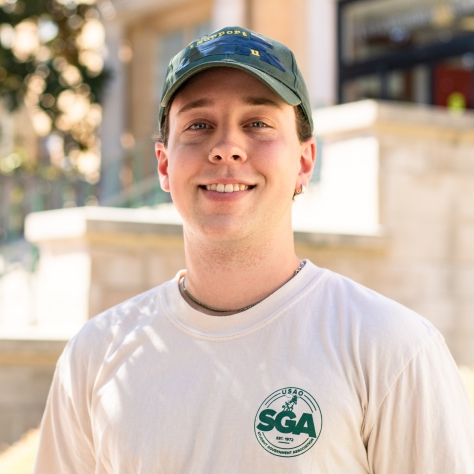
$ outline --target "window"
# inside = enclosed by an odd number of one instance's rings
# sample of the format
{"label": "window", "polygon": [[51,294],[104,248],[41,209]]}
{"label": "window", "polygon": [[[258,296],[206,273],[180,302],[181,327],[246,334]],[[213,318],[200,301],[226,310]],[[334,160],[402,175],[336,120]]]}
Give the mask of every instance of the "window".
{"label": "window", "polygon": [[160,36],[158,39],[158,54],[156,72],[156,80],[155,84],[156,98],[155,98],[157,105],[156,110],[159,111],[159,102],[169,62],[173,57],[175,55],[192,41],[211,32],[211,23],[208,21],[188,27],[182,28]]}

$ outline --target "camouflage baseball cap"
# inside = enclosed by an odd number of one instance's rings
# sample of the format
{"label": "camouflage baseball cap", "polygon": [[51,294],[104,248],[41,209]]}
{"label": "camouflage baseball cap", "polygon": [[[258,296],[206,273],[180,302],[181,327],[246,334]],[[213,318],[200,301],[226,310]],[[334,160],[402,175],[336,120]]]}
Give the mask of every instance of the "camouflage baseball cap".
{"label": "camouflage baseball cap", "polygon": [[309,97],[304,80],[298,68],[293,53],[284,44],[244,28],[233,26],[220,29],[213,33],[192,42],[171,60],[166,75],[160,103],[159,123],[162,124],[166,108],[173,95],[184,82],[197,73],[213,67],[228,67],[240,69],[251,74],[261,81],[279,96],[286,103],[293,106],[300,106],[313,131],[313,124]]}

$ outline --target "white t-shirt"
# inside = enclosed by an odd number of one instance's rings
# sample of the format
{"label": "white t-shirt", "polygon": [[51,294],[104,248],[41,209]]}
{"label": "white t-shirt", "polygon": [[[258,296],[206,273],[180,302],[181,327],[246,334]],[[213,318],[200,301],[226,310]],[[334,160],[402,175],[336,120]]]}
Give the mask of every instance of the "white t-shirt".
{"label": "white t-shirt", "polygon": [[209,316],[192,309],[179,294],[179,277],[119,305],[90,320],[70,342],[59,360],[43,421],[35,474],[105,473],[130,474],[227,474],[322,473],[335,474],[474,474],[474,418],[466,390],[441,335],[427,320],[398,304],[346,278],[307,262],[301,272],[263,302],[242,313],[229,316]]}

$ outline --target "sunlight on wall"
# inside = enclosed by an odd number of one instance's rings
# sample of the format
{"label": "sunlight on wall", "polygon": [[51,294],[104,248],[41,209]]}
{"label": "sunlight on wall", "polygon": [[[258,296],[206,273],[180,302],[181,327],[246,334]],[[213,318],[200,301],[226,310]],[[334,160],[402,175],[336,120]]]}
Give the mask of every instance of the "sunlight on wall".
{"label": "sunlight on wall", "polygon": [[378,165],[379,155],[377,138],[369,136],[344,140],[322,146],[322,158],[321,181],[317,183],[311,183],[305,194],[297,197],[293,210],[293,228],[300,231],[347,233],[352,234],[377,234],[379,230],[378,203]]}

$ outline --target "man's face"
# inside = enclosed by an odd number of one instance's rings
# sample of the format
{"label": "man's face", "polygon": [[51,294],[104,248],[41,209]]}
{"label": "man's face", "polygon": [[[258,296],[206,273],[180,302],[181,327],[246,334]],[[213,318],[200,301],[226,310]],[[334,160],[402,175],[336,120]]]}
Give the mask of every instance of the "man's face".
{"label": "man's face", "polygon": [[294,191],[309,181],[314,161],[315,148],[313,138],[300,145],[297,135],[294,110],[261,82],[249,74],[233,68],[214,68],[195,76],[181,89],[174,99],[169,112],[170,133],[167,148],[162,143],[157,144],[158,167],[162,188],[171,193],[174,202],[184,221],[186,226],[212,239],[225,240],[241,239],[253,234],[262,235],[291,225],[291,204]]}

